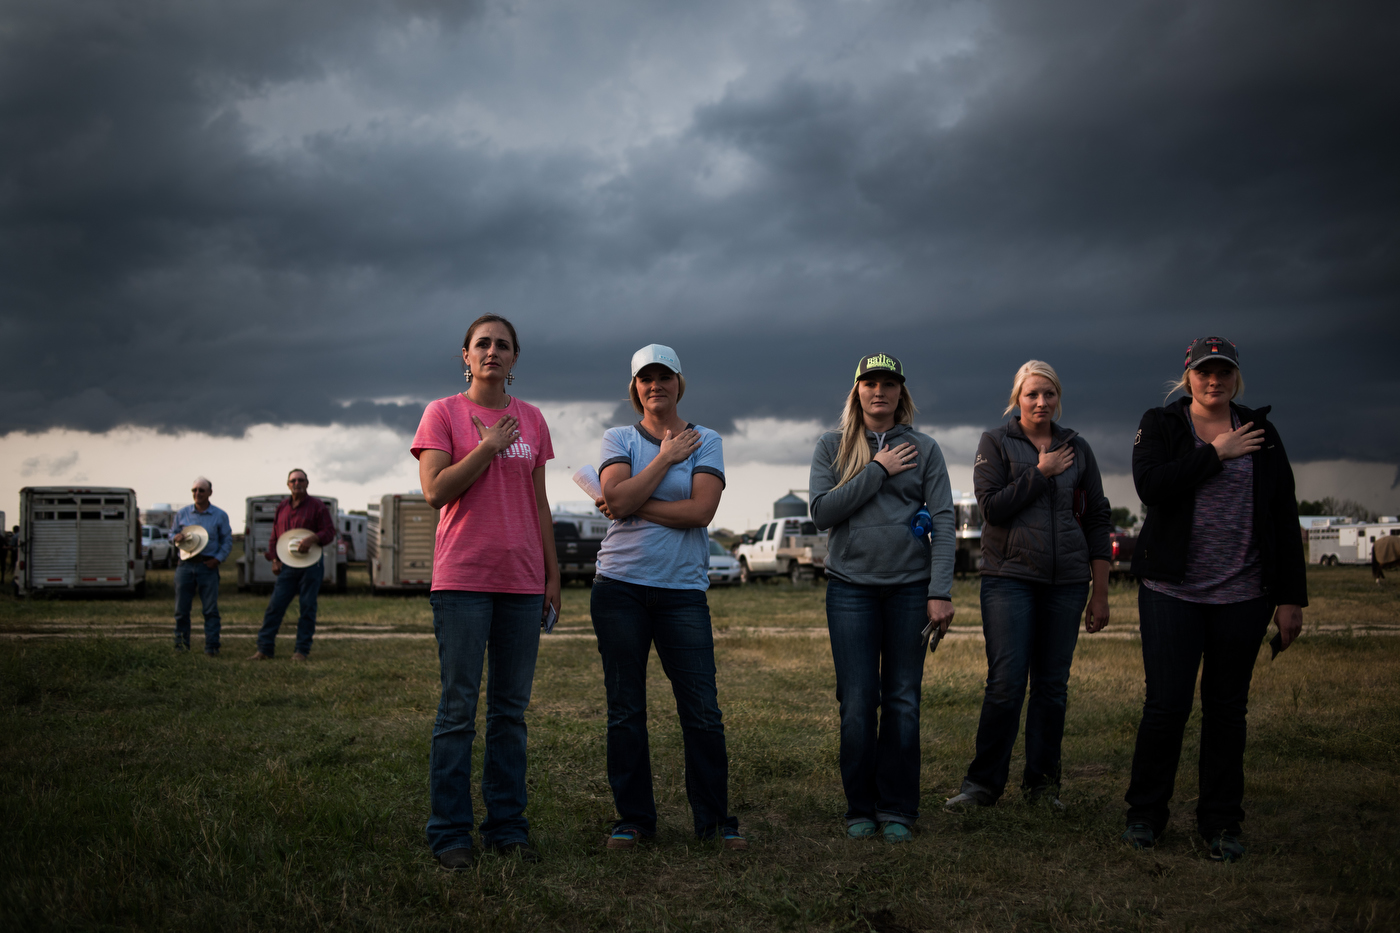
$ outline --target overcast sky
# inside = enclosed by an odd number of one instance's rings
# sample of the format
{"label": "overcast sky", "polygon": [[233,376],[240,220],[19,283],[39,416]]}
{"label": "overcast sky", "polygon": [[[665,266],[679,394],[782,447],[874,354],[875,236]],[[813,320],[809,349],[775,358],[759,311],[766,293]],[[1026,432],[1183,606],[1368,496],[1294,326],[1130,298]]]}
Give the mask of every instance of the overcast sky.
{"label": "overcast sky", "polygon": [[984,427],[998,422],[1013,371],[1028,357],[1050,360],[1066,380],[1066,423],[1091,437],[1105,469],[1126,469],[1133,427],[1176,374],[1190,338],[1218,332],[1239,344],[1252,405],[1271,404],[1293,459],[1400,462],[1400,4],[1385,2],[828,2],[590,3],[327,0],[9,0],[0,6],[0,433],[132,427],[238,436],[254,425],[416,425],[424,401],[462,388],[457,356],[466,323],[487,310],[513,318],[524,346],[513,391],[529,401],[610,402],[623,398],[631,352],[652,340],[677,348],[690,383],[682,414],[730,434],[756,418],[833,423],[859,355],[882,350],[903,358],[924,424]]}

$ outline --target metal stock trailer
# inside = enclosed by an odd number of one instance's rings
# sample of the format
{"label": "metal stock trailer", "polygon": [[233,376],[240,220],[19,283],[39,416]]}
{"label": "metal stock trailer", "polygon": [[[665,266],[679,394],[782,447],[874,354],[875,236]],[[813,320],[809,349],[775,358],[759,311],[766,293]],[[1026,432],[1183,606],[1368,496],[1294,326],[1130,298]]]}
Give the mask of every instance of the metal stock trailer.
{"label": "metal stock trailer", "polygon": [[371,591],[427,592],[431,589],[435,539],[439,516],[438,510],[431,508],[423,494],[387,494],[377,503],[368,504],[366,548]]}
{"label": "metal stock trailer", "polygon": [[19,552],[16,565],[15,593],[21,596],[43,593],[78,595],[144,595],[145,569],[141,549],[140,519],[135,492],[131,488],[109,487],[48,486],[23,488],[20,492]]}

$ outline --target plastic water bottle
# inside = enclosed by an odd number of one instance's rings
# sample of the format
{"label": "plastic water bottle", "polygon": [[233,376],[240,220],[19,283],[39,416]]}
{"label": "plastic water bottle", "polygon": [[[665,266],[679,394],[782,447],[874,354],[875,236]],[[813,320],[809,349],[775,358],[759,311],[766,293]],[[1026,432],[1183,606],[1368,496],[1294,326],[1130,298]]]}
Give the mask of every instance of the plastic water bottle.
{"label": "plastic water bottle", "polygon": [[917,538],[922,538],[930,534],[932,525],[930,512],[925,507],[921,507],[912,518],[910,525],[910,529],[913,535]]}

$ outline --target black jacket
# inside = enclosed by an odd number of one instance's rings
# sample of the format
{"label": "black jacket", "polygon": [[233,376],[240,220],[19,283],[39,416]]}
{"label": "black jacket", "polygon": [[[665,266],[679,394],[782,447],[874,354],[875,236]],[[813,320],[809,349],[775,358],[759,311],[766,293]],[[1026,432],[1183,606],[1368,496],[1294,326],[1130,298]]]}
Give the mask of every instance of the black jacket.
{"label": "black jacket", "polygon": [[[1058,476],[1047,478],[1037,468],[1040,453],[1026,436],[1018,418],[1011,419],[1007,424],[983,434],[974,464],[974,489],[985,523],[982,530],[982,574],[1054,584],[1082,583],[1091,580],[1091,560],[1111,560],[1111,507],[1103,492],[1100,473],[1090,446],[1073,431],[1053,424],[1051,450],[1072,444],[1076,456],[1072,465]],[[1087,497],[1082,529],[1072,514],[1075,489],[1082,489]]]}
{"label": "black jacket", "polygon": [[[1139,577],[1181,584],[1184,580],[1194,514],[1196,487],[1224,469],[1212,444],[1196,447],[1188,411],[1190,398],[1183,398],[1169,405],[1145,412],[1134,442],[1133,473],[1138,496],[1147,509],[1132,561],[1132,572]],[[1267,418],[1270,406],[1254,410],[1230,403],[1241,424],[1252,422],[1265,431],[1262,448],[1253,454],[1254,527],[1250,530],[1262,562],[1264,595],[1270,604],[1307,605],[1305,565],[1297,517],[1293,474],[1279,434]]]}

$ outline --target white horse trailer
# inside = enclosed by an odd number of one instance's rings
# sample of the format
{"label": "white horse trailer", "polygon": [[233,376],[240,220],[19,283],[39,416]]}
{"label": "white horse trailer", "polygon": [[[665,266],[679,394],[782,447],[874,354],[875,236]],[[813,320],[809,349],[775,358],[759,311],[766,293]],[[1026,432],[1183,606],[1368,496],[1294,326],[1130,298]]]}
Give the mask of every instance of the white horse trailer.
{"label": "white horse trailer", "polygon": [[440,512],[430,506],[423,494],[387,494],[377,503],[369,503],[366,542],[371,591],[428,592],[431,588],[436,533]]}
{"label": "white horse trailer", "polygon": [[368,519],[366,515],[339,513],[336,518],[336,526],[338,532],[346,543],[348,561],[366,561],[367,535]]}
{"label": "white horse trailer", "polygon": [[[285,494],[247,497],[246,502],[244,537],[244,555],[238,559],[238,590],[244,592],[254,590],[270,590],[277,579],[265,554],[270,541],[277,510],[281,502],[289,497]],[[338,539],[322,549],[324,572],[321,588],[322,592],[335,589],[344,590],[344,578]],[[338,502],[334,497],[317,496],[333,517],[337,514]]]}
{"label": "white horse trailer", "polygon": [[979,505],[975,497],[953,490],[955,551],[955,573],[976,573],[982,568],[982,554],[981,543],[983,520]]}
{"label": "white horse trailer", "polygon": [[140,518],[135,492],[128,487],[24,487],[20,492],[20,526],[15,581],[16,595],[47,593],[75,595],[145,594],[145,568],[141,547]]}
{"label": "white horse trailer", "polygon": [[1340,523],[1314,524],[1308,531],[1309,563],[1322,565],[1351,564],[1370,564],[1372,549],[1377,538],[1388,535],[1400,536],[1400,523],[1393,517],[1388,516],[1375,523]]}

